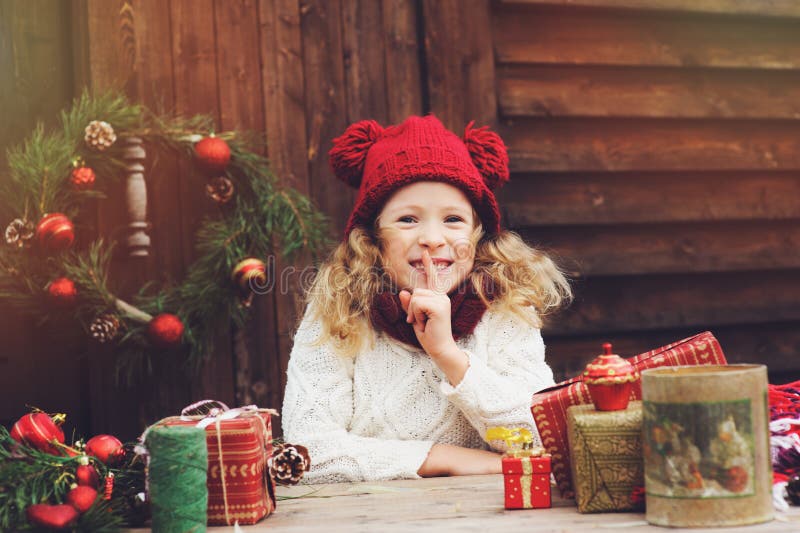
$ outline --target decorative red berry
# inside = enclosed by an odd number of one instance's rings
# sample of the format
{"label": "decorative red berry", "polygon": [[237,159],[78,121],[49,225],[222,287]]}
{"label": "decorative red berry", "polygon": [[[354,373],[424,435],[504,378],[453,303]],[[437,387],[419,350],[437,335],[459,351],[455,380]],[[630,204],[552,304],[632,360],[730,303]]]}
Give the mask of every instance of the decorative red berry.
{"label": "decorative red berry", "polygon": [[69,307],[75,303],[77,296],[77,290],[73,281],[67,278],[63,277],[54,280],[49,284],[47,290],[50,301],[55,305],[62,308]]}
{"label": "decorative red berry", "polygon": [[80,191],[88,190],[92,188],[95,182],[96,176],[94,171],[91,167],[81,166],[72,170],[70,178],[70,182],[73,188]]}

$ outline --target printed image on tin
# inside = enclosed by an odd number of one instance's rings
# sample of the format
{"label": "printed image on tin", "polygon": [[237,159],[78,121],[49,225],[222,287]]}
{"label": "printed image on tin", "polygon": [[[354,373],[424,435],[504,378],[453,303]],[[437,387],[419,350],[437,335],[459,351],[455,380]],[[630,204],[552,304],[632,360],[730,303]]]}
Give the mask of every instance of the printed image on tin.
{"label": "printed image on tin", "polygon": [[735,401],[691,403],[671,403],[643,402],[643,448],[645,463],[645,486],[648,495],[676,498],[723,498],[749,496],[754,494],[754,471],[755,453],[750,400],[744,399]]}

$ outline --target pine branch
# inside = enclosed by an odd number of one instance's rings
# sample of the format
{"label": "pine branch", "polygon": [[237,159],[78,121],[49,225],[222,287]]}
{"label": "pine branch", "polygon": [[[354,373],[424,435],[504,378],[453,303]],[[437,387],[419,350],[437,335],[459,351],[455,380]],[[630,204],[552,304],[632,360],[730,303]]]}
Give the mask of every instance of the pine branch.
{"label": "pine branch", "polygon": [[[13,440],[6,429],[0,425],[0,531],[18,531],[31,529],[24,513],[29,505],[39,503],[64,504],[66,495],[76,481],[75,472],[80,462],[79,457],[61,457],[42,452]],[[140,458],[132,452],[132,444],[126,444],[123,464],[116,468],[107,469],[102,463],[95,463],[102,479],[111,471],[115,476],[111,502],[99,500],[81,516],[72,530],[77,532],[118,531],[124,526],[140,526],[145,515],[143,507],[136,504],[136,495],[144,490],[144,466]]]}
{"label": "pine branch", "polygon": [[63,267],[66,275],[77,285],[80,296],[80,306],[78,310],[78,316],[85,322],[116,308],[116,298],[108,287],[108,267],[110,263],[113,251],[113,246],[106,246],[102,239],[92,243],[87,253],[83,254],[77,253],[70,254],[63,262]]}

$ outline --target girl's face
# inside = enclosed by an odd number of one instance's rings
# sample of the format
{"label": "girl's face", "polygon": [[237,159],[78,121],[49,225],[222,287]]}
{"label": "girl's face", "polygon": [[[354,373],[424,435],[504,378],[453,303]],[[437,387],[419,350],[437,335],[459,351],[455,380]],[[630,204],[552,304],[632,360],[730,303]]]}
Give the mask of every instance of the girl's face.
{"label": "girl's face", "polygon": [[440,292],[451,292],[469,273],[474,266],[475,249],[472,237],[476,222],[473,208],[466,195],[459,189],[446,183],[423,181],[408,185],[398,190],[385,204],[378,217],[378,228],[382,243],[384,270],[400,289],[428,288],[428,281],[422,261],[423,250],[427,250],[438,272],[436,290]]}

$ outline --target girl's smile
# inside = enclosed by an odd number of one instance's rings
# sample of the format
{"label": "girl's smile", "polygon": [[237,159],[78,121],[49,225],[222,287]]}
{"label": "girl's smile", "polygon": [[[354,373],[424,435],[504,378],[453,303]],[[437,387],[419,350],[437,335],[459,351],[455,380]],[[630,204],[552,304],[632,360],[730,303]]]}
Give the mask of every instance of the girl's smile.
{"label": "girl's smile", "polygon": [[436,290],[450,293],[469,273],[473,268],[475,251],[471,240],[476,220],[472,206],[465,194],[456,187],[443,182],[420,181],[401,188],[386,202],[378,218],[378,228],[382,243],[384,270],[400,289],[428,288],[428,281],[422,259],[423,250],[427,250],[437,271]]}

